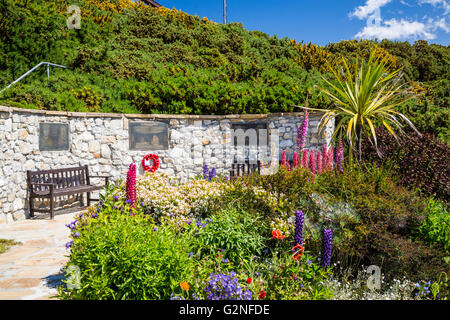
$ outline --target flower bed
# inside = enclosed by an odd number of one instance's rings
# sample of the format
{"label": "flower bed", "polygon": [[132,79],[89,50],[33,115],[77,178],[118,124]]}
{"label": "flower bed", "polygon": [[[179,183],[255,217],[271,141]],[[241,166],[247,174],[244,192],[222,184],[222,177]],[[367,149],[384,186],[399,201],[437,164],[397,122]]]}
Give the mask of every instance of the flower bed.
{"label": "flower bed", "polygon": [[[59,297],[63,299],[293,299],[376,298],[411,299],[445,295],[443,276],[439,272],[445,269],[439,250],[411,240],[422,220],[420,213],[423,208],[413,194],[395,186],[378,171],[370,172],[330,170],[314,174],[307,168],[283,169],[273,176],[253,176],[230,180],[209,175],[181,183],[157,171],[137,178],[131,165],[126,184],[106,190],[106,194],[100,203],[79,216],[67,226],[72,230],[72,241],[67,244],[70,254],[69,265],[79,266],[81,273],[81,287],[77,289],[59,288]],[[350,280],[339,267],[351,272],[351,268],[360,268],[362,263],[377,263],[380,258],[391,269],[382,269],[389,277],[383,281],[384,291],[355,290],[362,279]],[[409,279],[403,279],[413,268],[420,279],[433,280],[435,285],[422,290]],[[416,247],[416,256],[411,260],[408,248]],[[361,259],[355,264],[354,257]],[[440,275],[439,280],[432,275]]]}

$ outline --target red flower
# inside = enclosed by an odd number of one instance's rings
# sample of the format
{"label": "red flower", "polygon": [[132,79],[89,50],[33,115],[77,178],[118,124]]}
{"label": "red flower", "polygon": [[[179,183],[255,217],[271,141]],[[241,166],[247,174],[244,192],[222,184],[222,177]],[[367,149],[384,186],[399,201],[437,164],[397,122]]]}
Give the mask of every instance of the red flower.
{"label": "red flower", "polygon": [[218,257],[221,258],[223,257],[222,254],[218,254]]}
{"label": "red flower", "polygon": [[305,251],[304,247],[299,244],[298,244],[290,250],[293,252],[297,251],[297,252],[293,257],[294,260],[298,261],[300,259],[301,255],[305,254],[304,253],[304,249]]}
{"label": "red flower", "polygon": [[264,291],[260,290],[259,293],[259,298],[264,299],[266,297],[266,293]]}
{"label": "red flower", "polygon": [[285,237],[286,236],[282,235],[281,231],[277,229],[275,230],[273,230],[272,233],[272,237],[275,239],[284,239]]}
{"label": "red flower", "polygon": [[249,284],[252,282],[252,278],[249,277],[246,281],[248,285]]}

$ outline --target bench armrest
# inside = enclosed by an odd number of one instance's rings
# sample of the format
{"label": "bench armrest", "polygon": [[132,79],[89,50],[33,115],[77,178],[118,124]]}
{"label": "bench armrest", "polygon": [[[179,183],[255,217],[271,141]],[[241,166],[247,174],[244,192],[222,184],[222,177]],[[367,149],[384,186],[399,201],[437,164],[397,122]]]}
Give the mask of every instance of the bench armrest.
{"label": "bench armrest", "polygon": [[52,195],[56,186],[56,183],[30,183],[29,189],[31,194],[35,194],[35,192],[34,187],[38,186],[36,187],[48,186],[50,191],[50,195]]}

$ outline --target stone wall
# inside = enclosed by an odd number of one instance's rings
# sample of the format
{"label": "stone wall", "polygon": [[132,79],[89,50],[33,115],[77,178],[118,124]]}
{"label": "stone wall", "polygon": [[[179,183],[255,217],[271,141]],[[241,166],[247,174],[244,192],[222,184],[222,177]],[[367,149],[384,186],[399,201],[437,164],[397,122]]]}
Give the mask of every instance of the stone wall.
{"label": "stone wall", "polygon": [[[128,167],[131,162],[137,163],[139,175],[144,173],[141,164],[143,156],[150,153],[158,154],[160,161],[160,170],[174,176],[188,178],[202,173],[203,164],[207,164],[210,168],[215,167],[218,174],[228,174],[233,160],[231,155],[222,153],[223,147],[232,143],[232,125],[259,122],[266,123],[270,139],[279,135],[280,156],[282,150],[287,150],[288,158],[292,158],[296,140],[296,127],[302,123],[303,113],[294,113],[259,115],[202,116],[186,115],[153,115],[82,113],[20,109],[0,106],[0,223],[23,219],[29,216],[27,196],[26,170],[40,170],[60,168],[89,164],[90,173],[94,175],[110,175],[113,181],[125,178]],[[163,121],[168,124],[169,144],[168,150],[137,151],[129,151],[129,121]],[[66,123],[69,127],[69,149],[65,151],[41,151],[39,147],[39,126],[40,122],[53,123]],[[318,124],[322,113],[311,113],[306,147],[318,150],[324,144],[329,144],[334,124],[330,124],[320,137],[318,133]]]}

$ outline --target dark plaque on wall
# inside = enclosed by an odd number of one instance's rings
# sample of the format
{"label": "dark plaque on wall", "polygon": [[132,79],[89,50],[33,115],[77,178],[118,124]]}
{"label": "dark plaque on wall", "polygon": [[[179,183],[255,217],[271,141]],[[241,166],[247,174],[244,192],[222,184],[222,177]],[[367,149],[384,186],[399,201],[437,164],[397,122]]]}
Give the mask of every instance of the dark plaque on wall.
{"label": "dark plaque on wall", "polygon": [[244,146],[259,146],[268,144],[268,138],[267,123],[265,122],[255,121],[253,122],[232,123],[231,127],[233,134],[233,142],[234,146],[238,145],[239,140],[244,139]]}
{"label": "dark plaque on wall", "polygon": [[63,151],[69,149],[69,128],[68,124],[62,123],[39,123],[39,150],[44,151]]}
{"label": "dark plaque on wall", "polygon": [[168,150],[168,124],[164,122],[154,121],[147,122],[129,122],[129,146],[130,150],[148,151],[155,150]]}

